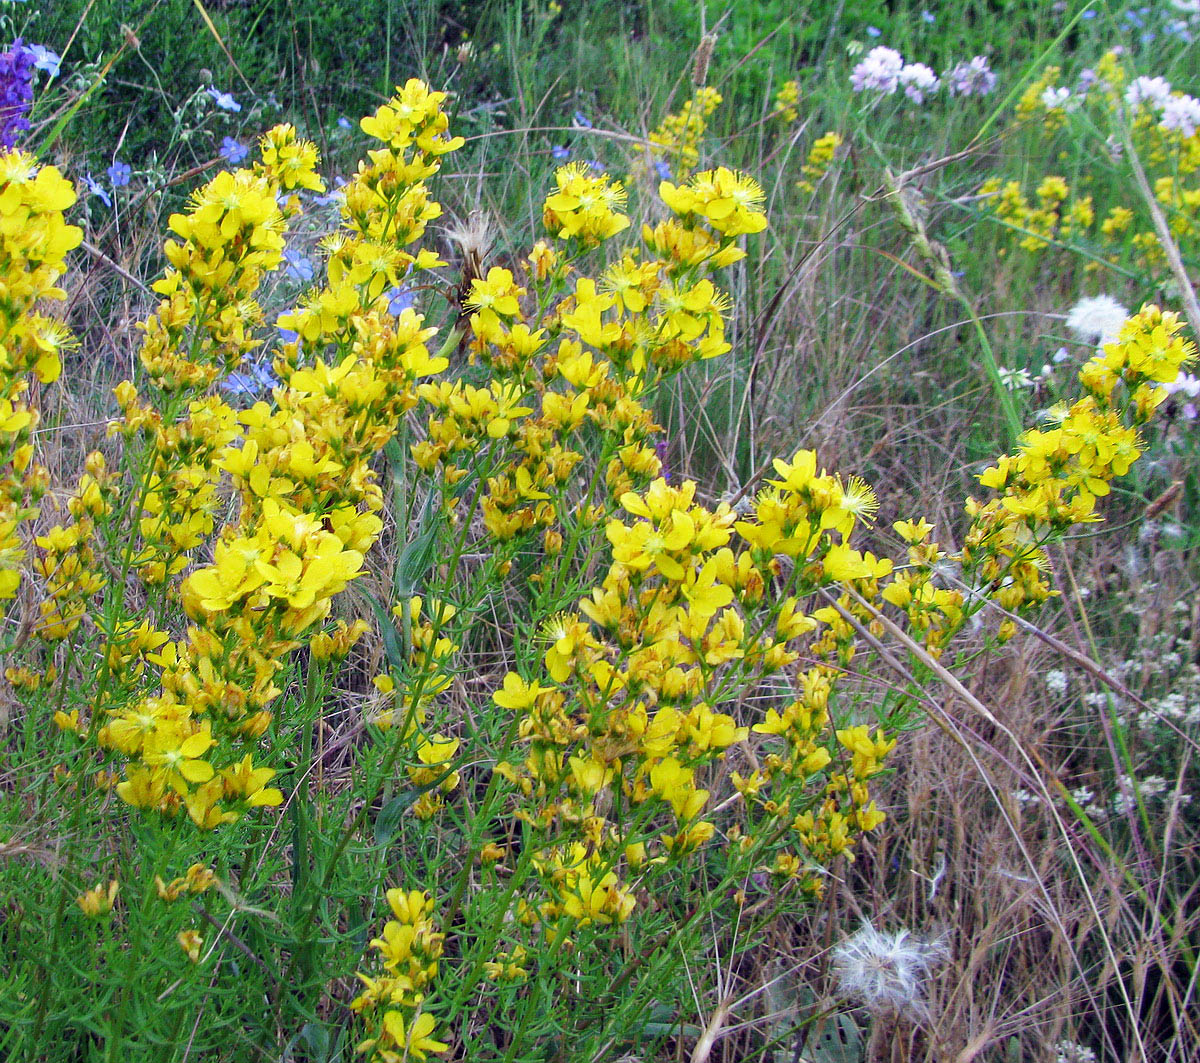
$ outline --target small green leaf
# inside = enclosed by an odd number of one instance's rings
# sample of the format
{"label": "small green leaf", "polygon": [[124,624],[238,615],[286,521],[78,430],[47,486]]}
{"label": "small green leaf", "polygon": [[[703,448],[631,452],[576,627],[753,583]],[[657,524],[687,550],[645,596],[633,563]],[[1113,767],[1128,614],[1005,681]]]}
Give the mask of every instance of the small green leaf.
{"label": "small green leaf", "polygon": [[431,491],[426,497],[417,524],[417,535],[404,546],[397,559],[394,577],[394,584],[397,601],[404,602],[414,594],[432,565],[438,538],[437,499],[436,493]]}
{"label": "small green leaf", "polygon": [[396,833],[402,816],[411,808],[420,797],[423,790],[415,788],[398,794],[387,802],[380,810],[375,821],[375,838],[378,845],[388,845]]}

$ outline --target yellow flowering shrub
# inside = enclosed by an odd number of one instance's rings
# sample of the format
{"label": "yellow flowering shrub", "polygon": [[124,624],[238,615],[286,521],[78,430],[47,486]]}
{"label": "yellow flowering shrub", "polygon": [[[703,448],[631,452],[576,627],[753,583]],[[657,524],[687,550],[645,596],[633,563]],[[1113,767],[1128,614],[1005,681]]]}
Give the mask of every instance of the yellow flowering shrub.
{"label": "yellow flowering shrub", "polygon": [[[1167,120],[1163,105],[1176,91],[1159,100],[1137,82],[1130,83],[1118,53],[1110,50],[1096,65],[1088,82],[1071,89],[1057,86],[1062,69],[1051,65],[1024,92],[1016,108],[1015,134],[1034,125],[1040,138],[1066,127],[1074,114],[1084,117],[1091,129],[1111,132],[1104,146],[1095,146],[1118,160],[1126,151],[1123,129],[1127,125],[1129,141],[1149,176],[1153,194],[1185,259],[1194,255],[1200,239],[1197,216],[1200,201],[1200,130]],[[1055,242],[1094,250],[1096,257],[1084,266],[1091,273],[1108,265],[1123,266],[1132,263],[1152,281],[1162,282],[1169,265],[1150,219],[1130,201],[1096,205],[1092,191],[1093,179],[1086,171],[1072,190],[1061,176],[1048,174],[1033,184],[992,176],[977,190],[984,210],[1008,227],[1016,247],[1033,254],[1043,253]]]}
{"label": "yellow flowering shrub", "polygon": [[802,192],[810,194],[814,193],[817,185],[829,171],[835,159],[837,151],[841,146],[844,138],[836,132],[828,131],[813,142],[801,170],[804,177],[797,184],[797,188]]}
{"label": "yellow flowering shrub", "polygon": [[[69,333],[43,311],[81,234],[63,220],[75,194],[55,170],[12,152],[0,160],[5,300],[0,304],[0,600],[29,592],[23,641],[5,645],[5,677],[62,759],[45,783],[150,839],[144,902],[177,914],[162,945],[182,965],[221,978],[230,923],[261,912],[237,892],[247,868],[218,866],[204,849],[214,838],[290,824],[291,914],[276,994],[312,980],[325,939],[362,937],[338,977],[359,966],[358,1053],[397,1062],[446,1054],[467,1035],[445,1021],[444,1001],[517,993],[544,973],[553,986],[575,981],[574,967],[630,952],[627,978],[636,985],[637,951],[700,897],[705,915],[759,887],[773,912],[820,894],[830,869],[886,821],[874,791],[897,741],[892,727],[857,709],[856,680],[895,616],[928,657],[945,656],[966,621],[989,601],[1018,614],[1050,596],[1044,547],[1071,527],[1097,520],[1100,501],[1143,452],[1139,433],[1192,353],[1177,316],[1148,305],[1080,371],[1081,398],[1060,407],[979,478],[993,497],[968,501],[961,549],[944,549],[919,515],[893,523],[904,551],[884,555],[873,527],[879,501],[864,480],[827,470],[811,449],[773,460],[758,490],[736,504],[707,500],[695,482],[670,476],[657,453],[656,401],[673,375],[732,350],[724,271],[768,225],[758,182],[724,165],[661,183],[651,220],[633,227],[623,185],[576,164],[558,169],[541,208],[546,236],[502,263],[464,269],[456,285],[434,283],[445,263],[425,243],[442,210],[429,184],[462,138],[450,136],[446,95],[412,79],[360,126],[375,143],[341,193],[337,227],[322,240],[323,274],[268,328],[267,294],[306,192],[323,192],[315,147],[284,125],[263,135],[253,164],[212,177],[171,220],[157,304],[140,324],[139,378],[118,384],[106,452],[93,451],[53,517],[38,512],[50,475],[36,460],[32,382],[54,383]],[[1017,186],[994,192],[1040,242],[1096,222],[1059,178],[1046,178],[1028,201]],[[129,878],[89,875],[63,897],[96,931],[138,917]],[[687,170],[718,94],[703,90],[651,140]],[[269,355],[278,382],[270,396],[238,409],[222,397],[221,384],[249,358]],[[346,718],[344,804],[310,780],[326,769],[326,715]],[[398,287],[445,293],[445,326],[391,300]],[[334,911],[327,894],[341,864],[356,859],[355,912]],[[828,169],[841,140],[829,132],[812,146],[803,174],[811,189]],[[371,906],[382,891],[392,915],[370,939]],[[364,587],[388,560],[387,601]],[[1160,195],[1190,205],[1185,188],[1160,182]],[[361,682],[337,691],[331,681],[356,669]],[[225,927],[204,905],[230,904]],[[310,838],[331,839],[318,860]]]}
{"label": "yellow flowering shrub", "polygon": [[[49,472],[36,461],[32,437],[40,414],[29,398],[32,381],[50,384],[61,374],[60,351],[73,341],[64,326],[41,309],[46,301],[61,301],[67,294],[56,285],[66,268],[66,256],[82,240],[82,230],[65,222],[64,212],[76,201],[73,187],[53,167],[39,167],[31,157],[17,150],[0,156],[0,208],[5,222],[0,227],[0,280],[5,294],[0,303],[0,601],[14,599],[21,582],[21,565],[27,555],[20,528],[38,514],[38,505],[49,486]],[[56,587],[60,599],[69,597],[73,570],[83,564],[76,558],[66,561],[77,543],[63,537],[46,536],[47,567],[60,575]],[[63,627],[79,606],[68,607],[66,617],[55,603],[46,610]],[[89,534],[82,530],[74,540],[86,540]],[[61,573],[57,556],[64,556]]]}
{"label": "yellow flowering shrub", "polygon": [[791,124],[797,121],[799,114],[800,88],[798,80],[791,79],[784,82],[778,90],[773,100],[772,117],[785,124]]}
{"label": "yellow flowering shrub", "polygon": [[710,87],[700,87],[678,112],[668,115],[658,127],[649,134],[650,147],[642,149],[651,157],[667,162],[676,172],[687,173],[699,163],[699,146],[707,127],[707,120],[722,102],[722,96],[717,90]]}

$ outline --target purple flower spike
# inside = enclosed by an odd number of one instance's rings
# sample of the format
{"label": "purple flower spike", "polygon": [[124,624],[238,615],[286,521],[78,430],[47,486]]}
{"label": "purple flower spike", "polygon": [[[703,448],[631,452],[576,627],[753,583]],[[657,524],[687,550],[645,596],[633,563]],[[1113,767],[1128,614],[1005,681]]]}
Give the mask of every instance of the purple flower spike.
{"label": "purple flower spike", "polygon": [[32,101],[32,81],[36,58],[33,52],[25,47],[21,38],[17,38],[8,50],[0,53],[0,147],[7,150],[14,146],[19,134],[30,128],[27,117]]}

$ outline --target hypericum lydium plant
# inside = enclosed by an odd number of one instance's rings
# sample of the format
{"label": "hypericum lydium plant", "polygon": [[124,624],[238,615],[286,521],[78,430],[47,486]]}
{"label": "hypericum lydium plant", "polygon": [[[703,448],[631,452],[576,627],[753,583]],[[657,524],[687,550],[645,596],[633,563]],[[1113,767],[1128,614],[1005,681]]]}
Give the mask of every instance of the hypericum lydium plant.
{"label": "hypericum lydium plant", "polygon": [[[446,328],[439,332],[415,308],[392,312],[395,289],[432,290],[444,262],[422,242],[441,211],[427,184],[462,139],[449,136],[444,95],[413,79],[361,126],[377,143],[343,190],[340,226],[323,240],[324,278],[278,319],[272,399],[236,411],[221,396],[219,384],[264,346],[263,281],[282,266],[285,230],[301,209],[300,193],[322,191],[314,146],[277,126],[251,166],[218,174],[172,219],[158,308],[143,323],[139,382],[119,385],[109,455],[91,454],[61,522],[38,536],[30,562],[24,530],[49,479],[30,442],[29,376],[51,384],[67,331],[40,312],[80,236],[63,217],[75,197],[61,175],[16,152],[0,162],[5,299],[0,306],[4,437],[1,594],[38,596],[25,611],[27,639],[8,644],[5,676],[29,698],[49,690],[63,748],[58,791],[130,817],[143,835],[160,839],[145,909],[168,904],[179,954],[202,968],[215,945],[174,903],[223,883],[210,865],[182,855],[202,850],[224,834],[271,818],[285,790],[271,783],[298,761],[291,802],[294,922],[275,1004],[318,947],[318,921],[343,861],[369,864],[370,894],[395,881],[381,846],[361,844],[362,826],[402,800],[414,833],[412,859],[442,876],[407,878],[386,894],[393,918],[370,944],[383,970],[365,974],[354,1004],[367,1033],[358,1050],[380,1060],[426,1059],[460,1036],[448,1023],[482,992],[499,995],[540,977],[554,992],[572,992],[578,966],[619,960],[614,944],[644,924],[644,942],[729,906],[761,921],[797,901],[819,896],[831,866],[886,816],[871,797],[895,737],[853,713],[851,678],[897,614],[926,654],[939,657],[971,616],[992,602],[1017,615],[1042,603],[1052,592],[1043,547],[1068,529],[1097,519],[1096,502],[1141,453],[1139,432],[1192,352],[1179,320],[1153,306],[1134,316],[1079,374],[1084,393],[980,477],[992,498],[970,502],[960,551],[944,550],[917,516],[894,524],[907,553],[894,561],[855,544],[875,517],[871,487],[822,469],[812,450],[774,461],[774,475],[739,509],[703,505],[692,481],[667,482],[651,409],[662,383],[692,363],[728,353],[721,271],[746,256],[742,240],[766,229],[762,191],[750,176],[720,167],[661,184],[658,217],[635,233],[625,212],[626,190],[578,164],[560,168],[543,206],[548,239],[537,240],[520,262],[469,269],[447,289]],[[325,831],[330,845],[308,879],[312,734],[340,663],[375,625],[388,666],[361,706],[354,802]],[[491,729],[460,724],[462,654],[485,611],[510,610],[515,635],[488,703],[473,707],[500,721]],[[344,590],[371,568],[381,541],[397,535],[393,599],[376,607],[373,624],[347,614]],[[135,918],[131,889],[100,883],[78,896],[79,911],[93,920]],[[685,167],[695,160],[696,125],[713,93],[652,141]],[[659,990],[635,949],[605,976],[627,984],[645,980],[648,1008]],[[458,864],[437,864],[414,839],[457,838]],[[823,137],[805,177],[815,183],[837,141]],[[526,998],[521,1022],[540,1022],[536,993]],[[451,934],[459,962],[441,964]]]}
{"label": "hypericum lydium plant", "polygon": [[707,127],[707,120],[723,100],[717,89],[707,86],[697,88],[692,96],[679,111],[668,115],[657,128],[649,134],[650,146],[645,149],[652,158],[666,163],[676,173],[689,173],[699,163],[699,146]]}
{"label": "hypericum lydium plant", "polygon": [[[1104,148],[1119,169],[1126,150],[1125,135],[1148,173],[1154,198],[1165,215],[1170,232],[1185,258],[1194,254],[1200,240],[1196,219],[1200,200],[1200,102],[1158,77],[1129,77],[1117,51],[1110,51],[1091,69],[1084,71],[1073,86],[1058,85],[1062,68],[1052,65],[1024,91],[1016,110],[1018,125],[1036,123],[1039,130],[1053,132],[1075,122],[1108,136]],[[1047,174],[1029,184],[1000,177],[989,178],[979,189],[985,209],[1011,230],[1016,247],[1033,254],[1043,253],[1054,244],[1095,249],[1095,258],[1084,267],[1092,272],[1108,265],[1129,269],[1130,265],[1151,280],[1161,282],[1169,270],[1160,239],[1144,212],[1125,201],[1096,203],[1092,178],[1086,174],[1071,185],[1061,175]]]}
{"label": "hypericum lydium plant", "polygon": [[[66,255],[82,241],[82,231],[64,221],[64,211],[76,200],[72,186],[54,168],[39,168],[32,158],[18,151],[0,155],[0,209],[4,220],[0,235],[0,268],[5,292],[0,302],[0,600],[15,599],[21,582],[20,566],[28,554],[21,535],[22,526],[38,514],[38,506],[50,485],[48,470],[37,462],[33,436],[40,414],[29,400],[32,383],[52,384],[61,373],[60,352],[72,342],[63,324],[40,310],[44,301],[64,299],[66,293],[56,285],[66,268]],[[50,600],[67,593],[75,572],[43,572],[52,581]]]}

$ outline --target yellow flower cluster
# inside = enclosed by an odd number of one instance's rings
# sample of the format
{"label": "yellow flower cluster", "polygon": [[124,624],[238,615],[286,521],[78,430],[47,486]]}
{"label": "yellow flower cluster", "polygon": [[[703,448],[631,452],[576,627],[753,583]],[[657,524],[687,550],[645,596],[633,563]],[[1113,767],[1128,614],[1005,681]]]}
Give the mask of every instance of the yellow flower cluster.
{"label": "yellow flower cluster", "polygon": [[[436,256],[402,251],[441,210],[431,203],[422,179],[437,171],[439,157],[458,144],[444,137],[443,95],[411,81],[363,127],[384,141],[345,189],[344,231],[331,245],[327,283],[278,324],[298,334],[274,361],[281,380],[274,408],[261,401],[239,415],[215,398],[191,400],[180,423],[165,427],[125,388],[126,421],[149,427],[156,454],[170,456],[151,478],[142,524],[145,540],[164,527],[174,554],[165,574],[178,570],[179,555],[211,532],[210,485],[227,476],[238,494],[237,519],[220,533],[211,563],[194,571],[181,587],[181,601],[193,626],[159,654],[161,689],[112,710],[98,737],[131,761],[116,793],[131,804],[171,812],[182,805],[197,825],[207,829],[235,819],[247,808],[280,802],[273,769],[255,766],[252,749],[272,721],[268,707],[280,692],[273,680],[292,651],[311,638],[318,657],[344,656],[366,625],[340,623],[331,634],[315,630],[330,612],[331,600],[362,571],[363,555],[381,532],[383,496],[370,463],[417,400],[417,381],[446,367],[424,347],[432,333],[412,309],[390,315],[383,287],[436,262]],[[264,137],[262,167],[214,181],[172,229],[189,241],[169,277],[168,296],[199,304],[192,265],[220,259],[219,240],[230,239],[238,269],[222,283],[238,287],[241,305],[250,300],[264,270],[278,265],[272,246],[282,223],[275,195],[316,186],[314,149],[283,128]],[[181,380],[196,380],[182,353],[171,350]],[[257,204],[264,188],[271,198],[248,221],[241,202]],[[225,214],[212,220],[212,202],[223,202]]]}
{"label": "yellow flower cluster", "polygon": [[379,953],[385,973],[375,979],[359,972],[365,990],[351,1003],[351,1008],[363,1017],[370,1036],[357,1046],[357,1051],[388,1063],[402,1063],[406,1060],[424,1060],[431,1054],[439,1054],[448,1050],[449,1044],[435,1039],[436,1020],[432,1014],[422,1010],[431,983],[436,976],[445,936],[435,929],[434,915],[435,903],[426,892],[392,889],[387,891],[386,898],[394,917],[385,924],[382,937],[371,940],[370,946]]}
{"label": "yellow flower cluster", "polygon": [[[1190,188],[1185,185],[1183,177],[1170,175],[1157,178],[1154,184],[1154,196],[1164,209],[1170,231],[1181,247],[1191,249],[1200,247],[1200,185]],[[1141,247],[1146,241],[1142,233],[1134,237],[1135,246]],[[1156,238],[1153,243],[1158,250],[1156,261],[1164,260]]]}
{"label": "yellow flower cluster", "polygon": [[1055,408],[1052,425],[1023,434],[1017,452],[1004,457],[980,476],[981,484],[1002,493],[986,503],[969,500],[967,512],[973,518],[960,555],[965,573],[1003,607],[1012,611],[1044,600],[1052,592],[1046,579],[1042,543],[1077,523],[1095,521],[1096,499],[1108,495],[1110,481],[1125,474],[1143,451],[1136,428],[1147,421],[1167,395],[1159,385],[1175,379],[1181,368],[1195,358],[1195,346],[1178,335],[1184,325],[1178,316],[1149,304],[1125,323],[1117,340],[1109,343],[1079,371],[1080,381],[1087,394],[1072,405]]}
{"label": "yellow flower cluster", "polygon": [[174,878],[168,884],[159,876],[155,875],[155,885],[158,898],[171,904],[183,896],[201,894],[219,885],[219,880],[213,871],[203,863],[195,863],[189,867],[185,875]]}
{"label": "yellow flower cluster", "polygon": [[[666,376],[694,361],[718,356],[729,349],[723,330],[729,299],[706,274],[743,256],[734,236],[760,230],[766,223],[758,207],[761,194],[749,179],[726,170],[699,176],[670,194],[682,216],[642,229],[648,256],[627,249],[599,278],[574,274],[570,256],[543,242],[533,249],[528,263],[538,305],[551,307],[537,328],[525,320],[522,300],[531,293],[506,268],[494,267],[472,281],[467,298],[471,358],[489,367],[491,379],[479,387],[463,379],[422,385],[419,395],[431,411],[423,439],[411,447],[416,466],[452,486],[479,471],[479,454],[488,454],[482,512],[492,557],[500,567],[530,536],[540,536],[548,568],[554,568],[565,541],[601,526],[605,508],[594,496],[586,506],[562,499],[596,429],[603,433],[604,484],[610,501],[649,482],[661,467],[652,444],[654,421],[642,402]],[[546,205],[546,216],[563,219],[574,211],[609,210],[611,185],[564,166]],[[622,221],[569,232],[565,243],[578,254],[581,230],[597,240],[625,228]],[[577,197],[590,191],[597,195],[590,206]]]}
{"label": "yellow flower cluster", "polygon": [[625,204],[625,192],[620,182],[611,182],[607,176],[591,174],[587,163],[571,163],[556,170],[555,178],[558,190],[545,200],[543,220],[547,229],[558,239],[574,239],[583,247],[595,247],[628,227],[630,219],[621,212]]}
{"label": "yellow flower cluster", "polygon": [[1047,176],[1038,184],[1032,203],[1025,195],[1018,181],[1002,181],[998,178],[991,178],[981,186],[978,192],[993,215],[1020,234],[1018,246],[1032,252],[1043,250],[1053,241],[1069,241],[1077,237],[1087,235],[1095,220],[1092,196],[1070,198],[1070,190],[1064,179],[1058,176]]}
{"label": "yellow flower cluster", "polygon": [[415,738],[418,743],[413,749],[414,765],[407,770],[415,785],[426,788],[414,809],[421,818],[428,818],[442,806],[442,796],[432,791],[434,786],[443,794],[452,791],[458,784],[458,773],[433,769],[452,760],[459,744],[436,733],[427,739],[419,736],[418,728],[425,721],[427,701],[451,685],[454,660],[460,648],[446,633],[456,613],[455,607],[433,599],[427,603],[418,595],[398,603],[392,610],[404,670],[401,675],[383,674],[373,677],[373,685],[382,694],[385,707],[368,714],[369,722],[386,732],[398,723],[405,725],[405,738]]}
{"label": "yellow flower cluster", "polygon": [[796,186],[800,191],[811,195],[820,181],[827,174],[835,159],[838,148],[843,144],[843,137],[836,132],[828,131],[813,142],[801,171],[803,176]]}
{"label": "yellow flower cluster", "polygon": [[[632,522],[614,518],[605,527],[613,558],[604,580],[572,610],[544,625],[546,685],[510,673],[493,697],[500,708],[520,714],[519,734],[529,744],[524,763],[497,766],[521,796],[514,814],[553,836],[571,830],[579,839],[550,845],[534,861],[549,898],[535,909],[549,933],[559,920],[614,923],[630,916],[635,901],[621,874],[681,858],[711,839],[719,827],[705,815],[711,794],[702,781],[754,732],[783,743],[746,776],[734,775],[746,807],[746,827],[729,825],[730,836],[747,844],[782,833],[787,839],[766,869],[816,888],[797,849],[818,860],[848,852],[858,834],[875,828],[883,819],[866,791],[891,743],[858,727],[832,735],[827,705],[832,686],[853,656],[856,634],[840,610],[854,610],[859,596],[874,598],[891,564],[854,550],[847,542],[857,520],[873,510],[874,497],[866,486],[817,472],[814,454],[805,451],[775,466],[780,473],[743,521],[725,505],[712,512],[695,503],[695,484],[655,480],[644,494],[626,493],[619,501]],[[778,674],[800,659],[803,655],[840,662],[813,666],[803,679],[804,696],[775,709],[751,727],[728,711],[765,676]],[[837,606],[806,615],[800,597],[837,583],[845,587]],[[814,795],[807,786],[832,760],[831,746],[853,752],[853,759]],[[607,815],[612,807],[627,809],[641,830],[632,833]],[[783,595],[768,594],[768,582],[784,573],[789,558]]]}
{"label": "yellow flower cluster", "polygon": [[1016,116],[1023,122],[1037,121],[1047,133],[1060,129],[1066,123],[1066,115],[1062,107],[1047,107],[1044,94],[1058,86],[1062,68],[1057,65],[1049,65],[1042,71],[1041,75],[1027,86],[1018,101],[1016,108]]}
{"label": "yellow flower cluster", "polygon": [[681,173],[688,172],[699,163],[699,145],[707,127],[707,119],[722,102],[721,94],[711,87],[697,88],[693,96],[678,113],[669,114],[657,128],[649,134],[650,147],[644,148],[639,146],[639,150],[647,151],[651,157],[664,160]]}
{"label": "yellow flower cluster", "polygon": [[907,545],[908,565],[895,570],[881,592],[880,598],[904,612],[911,632],[920,639],[933,657],[940,657],[946,643],[959,630],[964,618],[964,595],[960,588],[940,586],[939,575],[944,566],[955,562],[930,537],[934,527],[922,518],[914,521],[905,520],[894,522],[893,528]]}
{"label": "yellow flower cluster", "polygon": [[96,919],[106,916],[112,912],[119,892],[119,882],[114,879],[109,882],[107,887],[100,883],[76,897],[76,903],[87,918]]}
{"label": "yellow flower cluster", "polygon": [[100,452],[93,452],[86,460],[87,471],[81,476],[76,490],[65,505],[71,519],[70,523],[55,525],[34,540],[39,550],[31,566],[41,577],[44,596],[39,603],[40,620],[33,631],[39,639],[54,642],[68,638],[76,629],[89,611],[91,600],[106,584],[95,549],[97,522],[103,522],[113,510],[117,489]]}
{"label": "yellow flower cluster", "polygon": [[[794,595],[769,596],[766,584],[782,572],[780,556],[814,555],[791,575],[809,591],[837,581],[873,599],[890,565],[848,546],[855,522],[874,513],[874,495],[864,484],[817,473],[811,453],[778,466],[782,476],[738,529],[744,544],[733,549],[735,513],[696,506],[693,483],[674,488],[655,476],[660,464],[650,443],[655,427],[642,402],[662,378],[690,362],[723,353],[726,299],[706,273],[743,257],[735,237],[765,229],[761,190],[750,178],[721,167],[660,191],[675,216],[641,232],[650,257],[625,249],[598,279],[573,274],[572,259],[543,243],[529,255],[528,288],[500,266],[472,280],[468,296],[471,357],[491,370],[488,383],[440,382],[422,385],[419,396],[431,409],[424,438],[411,447],[416,465],[451,486],[476,476],[487,486],[480,504],[487,543],[465,547],[488,557],[496,575],[537,535],[544,563],[531,582],[550,591],[563,582],[572,553],[563,546],[602,526],[612,549],[612,567],[592,594],[541,626],[547,685],[510,674],[494,696],[497,706],[517,715],[528,755],[496,769],[514,788],[514,812],[546,836],[533,862],[546,893],[526,911],[550,933],[564,920],[585,924],[620,922],[634,910],[627,872],[683,858],[713,837],[717,825],[703,816],[710,794],[703,781],[752,731],[723,708],[733,690],[786,668],[799,653],[791,644],[821,629],[805,651],[848,663],[857,634],[836,609],[808,617]],[[888,742],[847,728],[839,742],[821,700],[802,725],[757,732],[784,746],[745,785],[755,818],[786,829],[788,839],[766,869],[813,884],[796,849],[826,855],[847,852],[856,836],[882,820],[865,791]],[[587,435],[599,428],[606,494],[571,497],[572,472],[588,455]],[[562,191],[602,193],[607,185],[565,167],[546,209],[557,216],[580,206]],[[409,775],[428,787],[455,753],[440,736],[431,736]],[[852,746],[859,753],[816,794],[802,796],[811,776]],[[644,828],[630,837],[605,813],[614,803],[637,811]],[[827,695],[841,671],[829,664],[815,669],[814,700]],[[534,326],[523,318],[526,296],[550,308]],[[615,501],[633,522],[606,517]],[[838,604],[856,611],[857,599],[848,591]],[[864,760],[864,742],[879,755]]]}
{"label": "yellow flower cluster", "polygon": [[[1076,241],[1084,237],[1094,242],[1099,256],[1085,266],[1090,272],[1102,268],[1104,262],[1122,266],[1131,262],[1156,281],[1166,273],[1169,266],[1149,217],[1139,217],[1124,202],[1101,207],[1099,216],[1087,189],[1092,179],[1084,174],[1073,197],[1062,177],[1046,176],[1039,184],[1031,200],[1018,182],[992,178],[979,189],[985,208],[1017,232],[1019,248],[1034,253],[1044,251],[1052,240]],[[1087,91],[1077,90],[1070,97],[1070,107],[1081,112],[1095,129],[1113,129],[1118,151],[1122,149],[1116,131],[1127,122],[1132,142],[1151,179],[1153,192],[1186,259],[1200,243],[1200,225],[1195,218],[1200,205],[1200,129],[1186,136],[1184,130],[1165,126],[1156,107],[1131,106],[1125,97],[1127,78],[1120,55],[1109,51],[1097,64]],[[1024,93],[1016,109],[1022,124],[1036,123],[1040,136],[1063,127],[1068,112],[1053,96],[1062,69],[1050,66]]]}
{"label": "yellow flower cluster", "polygon": [[732,237],[760,232],[766,228],[766,217],[762,210],[764,192],[755,180],[747,175],[720,167],[715,170],[702,172],[691,177],[687,183],[677,186],[665,181],[660,186],[660,195],[670,208],[684,219],[694,216],[700,216],[724,237]]}
{"label": "yellow flower cluster", "polygon": [[799,114],[800,88],[798,79],[791,79],[783,83],[777,92],[774,98],[771,116],[783,123],[789,125],[797,121]]}
{"label": "yellow flower cluster", "polygon": [[66,254],[81,243],[82,230],[65,222],[63,212],[77,200],[73,187],[53,166],[38,167],[34,159],[19,151],[0,154],[0,287],[4,294],[0,301],[0,601],[15,597],[20,583],[20,565],[26,555],[19,533],[22,524],[38,513],[37,506],[50,484],[47,470],[35,460],[33,437],[40,413],[28,400],[31,377],[44,384],[54,382],[61,372],[60,352],[72,342],[63,324],[41,312],[44,302],[66,298],[57,283],[64,271]]}

